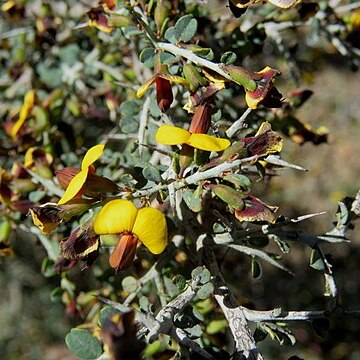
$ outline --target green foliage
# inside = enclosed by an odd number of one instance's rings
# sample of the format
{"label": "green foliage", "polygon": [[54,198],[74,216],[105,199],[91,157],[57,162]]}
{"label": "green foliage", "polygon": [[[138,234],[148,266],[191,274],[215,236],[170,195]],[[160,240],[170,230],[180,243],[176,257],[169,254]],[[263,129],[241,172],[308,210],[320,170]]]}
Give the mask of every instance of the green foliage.
{"label": "green foliage", "polygon": [[87,360],[96,359],[102,354],[102,348],[101,344],[98,339],[91,335],[89,331],[81,329],[72,329],[70,333],[66,336],[65,341],[69,349],[77,356],[83,359],[89,359]]}

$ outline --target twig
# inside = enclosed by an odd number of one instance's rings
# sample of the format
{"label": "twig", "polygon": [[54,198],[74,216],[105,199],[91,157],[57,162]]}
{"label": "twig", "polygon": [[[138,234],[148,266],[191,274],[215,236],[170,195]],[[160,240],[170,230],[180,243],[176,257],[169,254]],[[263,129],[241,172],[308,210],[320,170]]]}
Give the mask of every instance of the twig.
{"label": "twig", "polygon": [[138,136],[138,143],[139,155],[141,158],[143,151],[144,147],[143,145],[145,137],[146,130],[148,119],[148,114],[150,106],[150,97],[147,97],[143,105],[143,106],[142,110],[140,114],[140,118]]}
{"label": "twig", "polygon": [[252,109],[250,108],[248,108],[242,115],[238,120],[236,120],[226,132],[226,134],[229,138],[233,137],[236,133],[237,132],[243,128],[244,121],[246,120],[247,116],[251,113]]}
{"label": "twig", "polygon": [[[255,155],[250,157],[236,160],[232,162],[225,162],[219,165],[208,170],[198,172],[184,179],[174,182],[174,189],[178,190],[187,186],[192,185],[204,180],[211,178],[217,177],[225,171],[231,170],[238,167],[243,163],[250,162],[256,160],[259,156]],[[159,191],[167,189],[168,185],[161,184],[146,190],[139,190],[133,193],[132,196],[133,198],[144,197],[149,196]]]}
{"label": "twig", "polygon": [[195,352],[202,356],[203,359],[213,360],[214,359],[212,355],[210,354],[205,350],[198,344],[190,339],[186,334],[184,330],[180,329],[181,328],[172,327],[170,330],[169,335],[176,341],[180,344],[186,347],[191,349]]}
{"label": "twig", "polygon": [[286,311],[279,308],[267,311],[252,310],[245,308],[243,308],[244,315],[248,321],[256,322],[269,321],[304,321],[316,319],[330,318],[337,317],[335,318],[344,317],[360,316],[360,310],[346,311],[342,311],[338,312],[337,310],[333,311],[326,310],[314,311]]}
{"label": "twig", "polygon": [[254,339],[248,326],[246,318],[242,307],[237,302],[234,296],[226,284],[220,271],[213,252],[210,246],[206,246],[202,248],[203,250],[203,256],[204,262],[213,277],[213,281],[215,289],[214,295],[216,300],[221,308],[229,324],[229,326],[235,342],[235,353],[233,357],[235,359],[261,360],[263,358],[257,347]]}
{"label": "twig", "polygon": [[162,50],[167,51],[177,56],[183,57],[199,66],[207,68],[217,73],[223,77],[231,81],[235,81],[226,71],[222,70],[219,63],[215,63],[203,58],[196,55],[191,51],[177,46],[173,44],[168,43],[158,42],[155,47]]}

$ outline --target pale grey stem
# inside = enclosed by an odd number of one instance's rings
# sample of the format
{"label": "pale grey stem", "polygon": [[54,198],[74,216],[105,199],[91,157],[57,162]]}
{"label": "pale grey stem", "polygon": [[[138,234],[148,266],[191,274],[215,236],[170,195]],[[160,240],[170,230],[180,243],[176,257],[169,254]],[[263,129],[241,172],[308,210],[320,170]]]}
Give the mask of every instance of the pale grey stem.
{"label": "pale grey stem", "polygon": [[161,333],[168,334],[170,330],[173,326],[173,319],[174,315],[182,311],[186,305],[188,305],[194,298],[201,285],[198,281],[192,280],[186,290],[180,294],[161,309],[155,318],[156,322],[156,326],[151,329],[148,335],[149,340],[151,341],[155,340],[157,336]]}
{"label": "pale grey stem", "polygon": [[156,44],[158,49],[164,50],[169,52],[177,56],[185,58],[190,61],[199,66],[207,68],[217,73],[223,77],[231,81],[234,81],[228,73],[222,70],[219,63],[214,63],[208,60],[203,58],[196,55],[191,51],[180,47],[170,43],[164,43],[160,42]]}
{"label": "pale grey stem", "polygon": [[304,321],[316,319],[331,318],[345,317],[360,316],[360,310],[346,311],[336,312],[338,311],[330,312],[329,310],[309,311],[286,311],[279,308],[267,311],[252,310],[245,308],[243,308],[244,315],[248,321],[256,322],[269,321]]}
{"label": "pale grey stem", "polygon": [[213,356],[210,354],[194,341],[189,338],[186,334],[184,330],[180,329],[181,328],[172,327],[170,330],[169,335],[176,341],[180,344],[192,350],[202,356],[202,358],[210,360],[213,360]]}
{"label": "pale grey stem", "polygon": [[[174,182],[174,189],[178,190],[187,186],[192,185],[204,180],[211,178],[217,177],[225,171],[231,170],[238,167],[243,163],[250,162],[257,159],[259,157],[256,155],[250,157],[236,160],[232,162],[225,162],[219,165],[208,170],[198,172],[184,179]],[[136,198],[145,196],[149,196],[161,190],[167,189],[168,185],[160,184],[150,189],[144,190],[138,190],[132,194],[133,198]]]}
{"label": "pale grey stem", "polygon": [[252,109],[250,108],[248,108],[242,115],[238,120],[236,120],[226,132],[226,135],[230,138],[234,136],[237,132],[243,128],[244,122],[249,114],[251,113]]}
{"label": "pale grey stem", "polygon": [[144,148],[144,144],[146,129],[148,121],[148,116],[150,105],[150,97],[147,97],[143,105],[143,107],[140,114],[140,118],[138,136],[139,155],[141,158]]}
{"label": "pale grey stem", "polygon": [[161,277],[159,272],[156,272],[155,278],[154,279],[160,301],[162,307],[165,307],[167,303],[166,294],[162,277]]}
{"label": "pale grey stem", "polygon": [[238,304],[234,296],[226,284],[216,261],[215,256],[211,247],[205,246],[203,249],[203,256],[204,262],[213,277],[213,281],[215,289],[214,295],[216,300],[221,308],[229,324],[229,326],[235,342],[235,353],[233,358],[236,359],[246,358],[248,360],[261,360],[263,358],[257,347],[247,323],[243,308]]}

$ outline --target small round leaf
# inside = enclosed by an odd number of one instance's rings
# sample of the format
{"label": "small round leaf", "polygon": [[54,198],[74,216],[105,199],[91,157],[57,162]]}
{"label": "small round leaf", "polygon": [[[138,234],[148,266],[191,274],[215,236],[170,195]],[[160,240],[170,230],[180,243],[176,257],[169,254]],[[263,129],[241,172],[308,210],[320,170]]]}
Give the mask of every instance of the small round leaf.
{"label": "small round leaf", "polygon": [[71,329],[70,333],[66,334],[65,340],[66,344],[70,351],[74,353],[77,356],[83,359],[97,359],[103,352],[101,344],[99,340],[92,335],[89,331],[82,329]]}

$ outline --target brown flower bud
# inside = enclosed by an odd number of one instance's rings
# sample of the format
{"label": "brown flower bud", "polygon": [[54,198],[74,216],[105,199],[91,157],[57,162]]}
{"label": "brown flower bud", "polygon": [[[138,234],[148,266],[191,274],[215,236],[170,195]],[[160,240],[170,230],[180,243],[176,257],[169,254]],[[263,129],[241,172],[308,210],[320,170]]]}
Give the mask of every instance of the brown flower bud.
{"label": "brown flower bud", "polygon": [[159,107],[162,112],[166,112],[170,107],[173,101],[173,97],[172,88],[170,81],[162,78],[158,76],[155,80],[156,88],[157,102]]}
{"label": "brown flower bud", "polygon": [[210,127],[211,123],[212,107],[209,102],[206,102],[206,103],[200,106],[196,111],[192,118],[192,120],[190,124],[189,131],[191,133],[199,133],[206,134],[208,131]]}
{"label": "brown flower bud", "polygon": [[120,238],[113,251],[110,256],[109,261],[111,267],[115,269],[116,272],[124,270],[131,266],[135,257],[137,247],[138,239],[134,234],[123,234]]}

